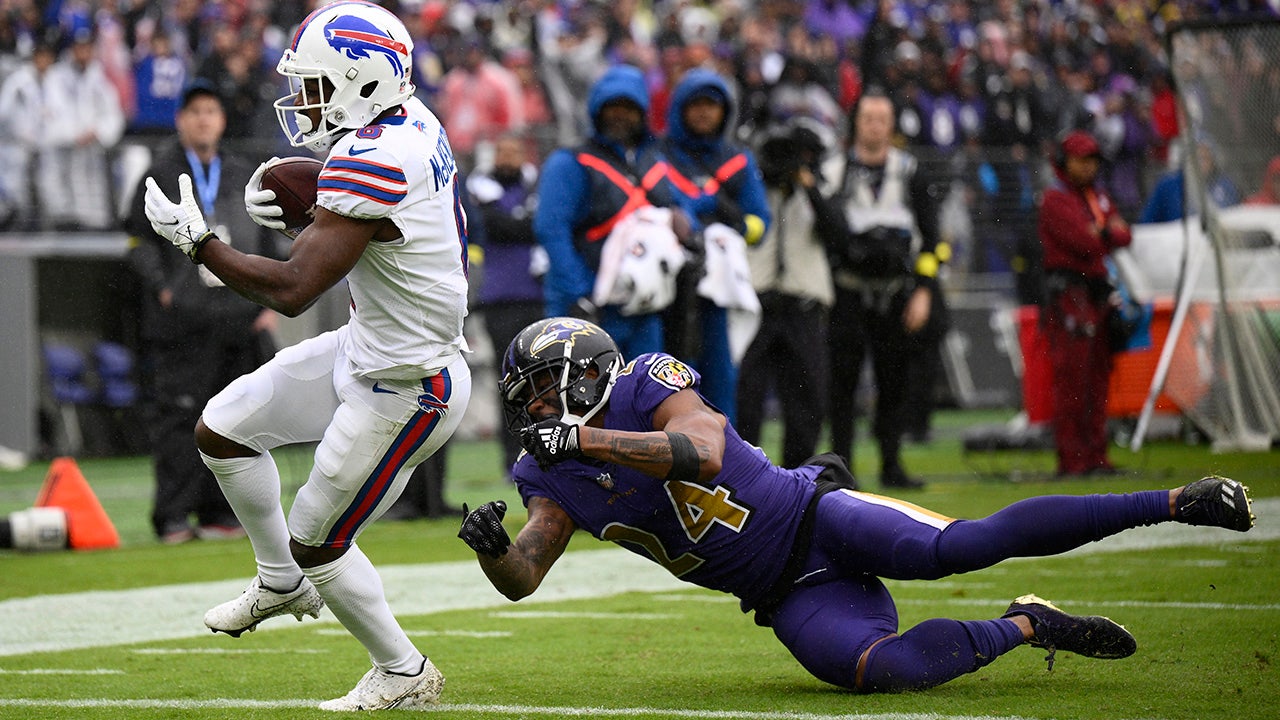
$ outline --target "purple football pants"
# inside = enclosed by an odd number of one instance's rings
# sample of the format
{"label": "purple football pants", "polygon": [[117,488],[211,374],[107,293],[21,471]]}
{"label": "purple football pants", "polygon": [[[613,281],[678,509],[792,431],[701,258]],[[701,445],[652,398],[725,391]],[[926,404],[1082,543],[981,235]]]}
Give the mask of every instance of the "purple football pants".
{"label": "purple football pants", "polygon": [[[918,507],[887,498],[848,491],[833,492],[820,499],[804,575],[773,616],[774,633],[808,671],[827,683],[868,692],[925,689],[974,671],[1024,642],[1021,633],[1011,620],[959,621],[947,619],[928,619],[898,636],[898,619],[894,602],[880,579],[935,579],[991,566],[1008,558],[1057,554],[1133,527],[1170,520],[1167,490],[1116,495],[1046,496],[1019,501],[982,520],[950,520]],[[860,688],[854,683],[859,656],[884,637],[867,658]]]}

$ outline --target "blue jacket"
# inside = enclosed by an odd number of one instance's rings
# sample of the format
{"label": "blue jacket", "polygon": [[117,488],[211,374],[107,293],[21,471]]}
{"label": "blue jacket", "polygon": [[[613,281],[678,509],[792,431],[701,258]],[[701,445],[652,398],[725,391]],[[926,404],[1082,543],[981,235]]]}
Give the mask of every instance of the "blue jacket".
{"label": "blue jacket", "polygon": [[[695,230],[718,221],[732,227],[753,243],[762,237],[771,217],[761,172],[752,153],[725,138],[736,108],[728,87],[719,74],[697,67],[686,74],[673,91],[668,113],[667,134],[662,150],[672,168],[671,178],[675,189],[686,199],[681,202],[695,212]],[[694,135],[684,124],[684,110],[692,99],[705,93],[716,97],[725,108],[725,120],[715,135]],[[749,228],[745,220],[749,214],[761,219]]]}
{"label": "blue jacket", "polygon": [[[1199,202],[1197,197],[1191,196],[1186,198],[1190,207],[1184,207],[1184,173],[1179,169],[1161,177],[1153,189],[1139,217],[1138,223],[1149,223],[1168,222],[1181,219],[1185,216],[1199,214]],[[1229,207],[1240,203],[1242,199],[1240,191],[1228,177],[1219,173],[1209,179],[1206,195],[1219,207]]]}
{"label": "blue jacket", "polygon": [[183,61],[177,57],[159,57],[151,55],[138,62],[134,70],[138,107],[137,113],[130,125],[131,131],[161,131],[172,133],[175,127],[175,116],[180,108],[183,91],[187,84],[187,72]]}
{"label": "blue jacket", "polygon": [[1164,175],[1156,184],[1143,209],[1139,218],[1139,223],[1152,223],[1167,222],[1181,219],[1184,215],[1183,190],[1183,177],[1181,171]]}
{"label": "blue jacket", "polygon": [[[589,94],[588,109],[594,129],[592,138],[581,148],[561,148],[552,153],[543,165],[538,191],[540,200],[533,224],[534,235],[549,255],[550,268],[543,282],[548,315],[565,315],[578,298],[590,295],[594,286],[601,238],[587,240],[588,230],[599,228],[602,220],[622,209],[626,202],[625,194],[579,160],[582,153],[599,158],[637,184],[644,175],[662,162],[656,141],[646,126],[643,139],[631,150],[601,135],[597,122],[601,108],[609,101],[624,98],[636,102],[647,117],[650,101],[642,74],[636,67],[618,65],[608,69],[593,86]],[[676,195],[665,175],[648,194],[654,205],[672,205]]]}

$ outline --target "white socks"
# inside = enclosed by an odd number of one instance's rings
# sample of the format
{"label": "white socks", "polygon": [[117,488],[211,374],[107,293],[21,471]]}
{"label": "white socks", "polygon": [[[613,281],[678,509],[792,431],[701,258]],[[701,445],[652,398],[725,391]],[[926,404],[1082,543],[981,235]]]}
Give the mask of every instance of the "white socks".
{"label": "white socks", "polygon": [[409,676],[417,675],[423,669],[423,656],[414,646],[393,615],[386,601],[381,579],[371,562],[356,545],[352,545],[342,557],[330,563],[304,569],[306,576],[310,579],[324,599],[328,608],[351,634],[364,645],[376,667],[386,672]]}
{"label": "white socks", "polygon": [[269,452],[257,456],[221,459],[207,456],[202,451],[201,456],[205,464],[215,475],[228,501],[251,541],[262,583],[273,591],[286,592],[296,588],[304,575],[292,556],[289,546],[290,537],[281,503],[281,487],[278,469]]}
{"label": "white socks", "polygon": [[262,583],[274,591],[287,592],[297,587],[304,574],[312,581],[328,607],[350,633],[365,646],[374,664],[383,671],[409,676],[417,675],[423,668],[423,656],[414,646],[397,622],[386,601],[381,579],[373,565],[357,546],[352,545],[343,556],[332,562],[303,570],[294,561],[289,546],[290,536],[282,507],[279,472],[269,452],[253,457],[220,459],[201,454],[203,460],[214,474],[252,543]]}

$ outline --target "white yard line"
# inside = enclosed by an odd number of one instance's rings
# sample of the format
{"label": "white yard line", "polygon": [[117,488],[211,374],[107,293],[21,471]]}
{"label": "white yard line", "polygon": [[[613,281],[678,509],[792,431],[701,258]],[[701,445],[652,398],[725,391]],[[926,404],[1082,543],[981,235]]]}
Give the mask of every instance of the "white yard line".
{"label": "white yard line", "polygon": [[[207,636],[208,631],[201,622],[206,608],[242,592],[248,579],[152,587],[127,590],[46,595],[0,601],[0,656]],[[689,588],[656,565],[620,548],[567,552],[550,572],[536,596],[520,604],[522,608],[533,604],[608,596],[629,592],[668,592]],[[422,615],[460,609],[509,608],[513,605],[493,589],[475,562],[466,561],[423,565],[392,565],[379,568],[393,610],[400,616]],[[1211,528],[1193,528],[1174,523],[1128,531],[1073,551],[1075,555],[1164,547],[1200,545],[1231,547],[1280,538],[1280,498],[1267,498],[1253,503],[1259,525],[1246,534]],[[1161,603],[1148,606],[1256,610],[1276,610],[1275,604],[1236,606],[1192,603],[1172,604]],[[286,617],[265,622],[257,632],[297,626]],[[334,623],[332,615],[325,611],[319,622]],[[980,600],[949,599],[957,602],[990,603]]]}
{"label": "white yard line", "polygon": [[624,612],[619,613],[597,612],[541,611],[536,610],[518,609],[516,610],[502,610],[489,613],[493,617],[508,619],[593,619],[616,620],[666,620],[679,618],[679,615],[654,613],[646,613]]}
{"label": "white yard line", "polygon": [[[511,638],[515,633],[508,631],[478,631],[456,630],[406,630],[406,634],[410,637],[459,637],[479,639],[502,638]],[[313,631],[316,635],[349,637],[349,632],[342,627],[336,628],[324,628]]]}
{"label": "white yard line", "polygon": [[0,675],[84,675],[88,676],[97,675],[124,675],[125,671],[118,669],[107,669],[103,668],[91,669],[47,668],[34,668],[36,669],[16,670],[10,670],[0,669]]}
{"label": "white yard line", "polygon": [[129,650],[132,654],[145,655],[247,655],[256,654],[286,654],[290,655],[303,654],[327,654],[328,650],[309,648],[234,648],[212,647],[201,647],[199,648],[136,648]]}
{"label": "white yard line", "polygon": [[[630,708],[577,707],[459,704],[445,703],[437,706],[433,710],[512,716],[593,717],[624,716],[652,716],[690,718],[696,720],[994,720],[1034,720],[1023,716],[979,716],[930,713],[823,714],[788,712],[767,712],[654,708],[646,707]],[[223,698],[206,700],[121,700],[99,699],[57,700],[29,699],[0,699],[0,707],[91,709],[169,709],[176,710],[313,708],[320,700],[300,699],[265,701]]]}

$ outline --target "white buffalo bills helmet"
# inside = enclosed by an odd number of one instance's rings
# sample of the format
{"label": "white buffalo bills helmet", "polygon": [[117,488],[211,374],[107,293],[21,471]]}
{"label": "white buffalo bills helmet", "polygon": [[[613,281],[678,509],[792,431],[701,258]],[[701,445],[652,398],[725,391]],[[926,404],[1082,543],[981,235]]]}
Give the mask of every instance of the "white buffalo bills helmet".
{"label": "white buffalo bills helmet", "polygon": [[[366,126],[385,110],[400,104],[412,95],[414,89],[411,79],[413,42],[403,23],[388,10],[361,0],[342,0],[317,9],[301,23],[277,65],[277,72],[289,79],[291,93],[273,103],[278,119],[292,146],[324,151],[330,147],[335,137],[345,131]],[[318,109],[321,121],[316,125],[306,113]],[[315,80],[320,89],[317,97],[314,87],[306,88],[306,80]],[[332,86],[331,92],[324,87],[324,79]]]}

